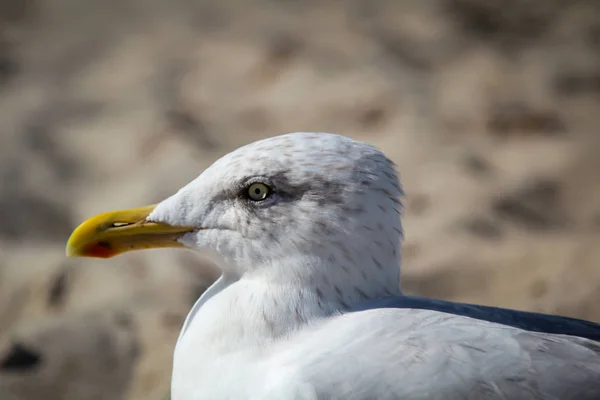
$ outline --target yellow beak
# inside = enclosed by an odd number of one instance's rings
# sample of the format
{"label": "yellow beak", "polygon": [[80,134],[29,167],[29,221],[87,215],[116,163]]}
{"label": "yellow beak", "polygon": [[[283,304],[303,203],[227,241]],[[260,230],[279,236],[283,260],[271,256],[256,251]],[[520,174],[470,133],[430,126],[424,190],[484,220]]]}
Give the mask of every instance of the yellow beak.
{"label": "yellow beak", "polygon": [[166,224],[150,222],[145,220],[155,207],[154,205],[134,209],[103,213],[89,219],[75,229],[67,242],[66,253],[67,257],[87,257],[108,258],[128,251],[153,248],[176,247],[184,247],[177,239],[186,233],[191,232],[196,228],[181,226],[173,226]]}

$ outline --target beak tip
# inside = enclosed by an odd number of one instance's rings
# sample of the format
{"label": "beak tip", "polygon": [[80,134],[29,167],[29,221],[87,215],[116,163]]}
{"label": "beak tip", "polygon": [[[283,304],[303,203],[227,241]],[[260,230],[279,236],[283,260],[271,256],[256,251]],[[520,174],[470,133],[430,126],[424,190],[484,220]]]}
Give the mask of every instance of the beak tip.
{"label": "beak tip", "polygon": [[67,245],[65,249],[65,256],[69,258],[81,257],[82,256],[76,247],[69,245]]}
{"label": "beak tip", "polygon": [[111,258],[119,253],[106,243],[93,241],[87,241],[74,234],[68,241],[65,250],[65,256],[69,258]]}

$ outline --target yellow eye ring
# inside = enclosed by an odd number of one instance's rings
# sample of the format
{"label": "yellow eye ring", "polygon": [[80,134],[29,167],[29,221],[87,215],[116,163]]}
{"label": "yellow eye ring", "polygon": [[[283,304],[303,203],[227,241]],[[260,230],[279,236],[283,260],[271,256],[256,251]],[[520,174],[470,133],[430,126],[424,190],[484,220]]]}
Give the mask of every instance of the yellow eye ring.
{"label": "yellow eye ring", "polygon": [[270,196],[271,192],[271,188],[265,184],[257,182],[250,185],[247,192],[250,199],[254,201],[261,201],[265,199]]}

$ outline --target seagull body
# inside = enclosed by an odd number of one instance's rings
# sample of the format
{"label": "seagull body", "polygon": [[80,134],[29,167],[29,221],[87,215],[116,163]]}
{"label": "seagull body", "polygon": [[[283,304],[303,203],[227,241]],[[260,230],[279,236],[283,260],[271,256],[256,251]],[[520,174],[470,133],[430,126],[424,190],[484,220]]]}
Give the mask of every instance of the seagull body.
{"label": "seagull body", "polygon": [[153,247],[184,247],[211,251],[220,256],[222,275],[197,301],[186,319],[175,350],[172,383],[172,400],[234,399],[600,399],[600,325],[569,318],[405,296],[400,291],[402,190],[391,162],[375,147],[337,135],[321,133],[294,133],[265,139],[237,149],[214,163],[195,180],[158,205],[102,214],[82,223],[68,240],[67,253],[73,256],[110,257],[125,251]]}

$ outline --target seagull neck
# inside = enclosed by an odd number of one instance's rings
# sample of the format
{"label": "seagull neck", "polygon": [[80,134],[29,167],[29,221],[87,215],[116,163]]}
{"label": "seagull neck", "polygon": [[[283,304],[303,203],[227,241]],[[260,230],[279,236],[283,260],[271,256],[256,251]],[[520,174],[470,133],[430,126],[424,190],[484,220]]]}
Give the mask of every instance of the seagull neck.
{"label": "seagull neck", "polygon": [[275,265],[264,265],[247,272],[241,276],[225,271],[217,282],[206,291],[193,307],[186,320],[179,339],[178,346],[186,347],[185,342],[194,341],[198,347],[205,343],[210,343],[210,352],[224,353],[246,349],[261,348],[300,329],[306,325],[356,305],[365,300],[382,297],[388,294],[399,294],[390,282],[388,288],[374,280],[365,280],[358,271],[356,277],[351,274],[341,266],[324,260],[306,258],[300,261],[281,260]]}
{"label": "seagull neck", "polygon": [[178,341],[189,340],[209,342],[214,350],[217,343],[221,343],[227,348],[259,345],[274,341],[318,319],[327,317],[346,306],[335,289],[319,284],[312,277],[294,275],[292,268],[287,276],[269,273],[266,268],[239,276],[226,272],[200,297],[187,316]]}
{"label": "seagull neck", "polygon": [[314,290],[297,285],[273,283],[247,276],[233,282],[228,275],[223,275],[197,302],[189,314],[179,337],[178,347],[186,348],[192,341],[199,347],[207,347],[206,352],[221,354],[263,347],[299,329],[310,322],[330,315],[336,309],[337,305],[320,300]]}

